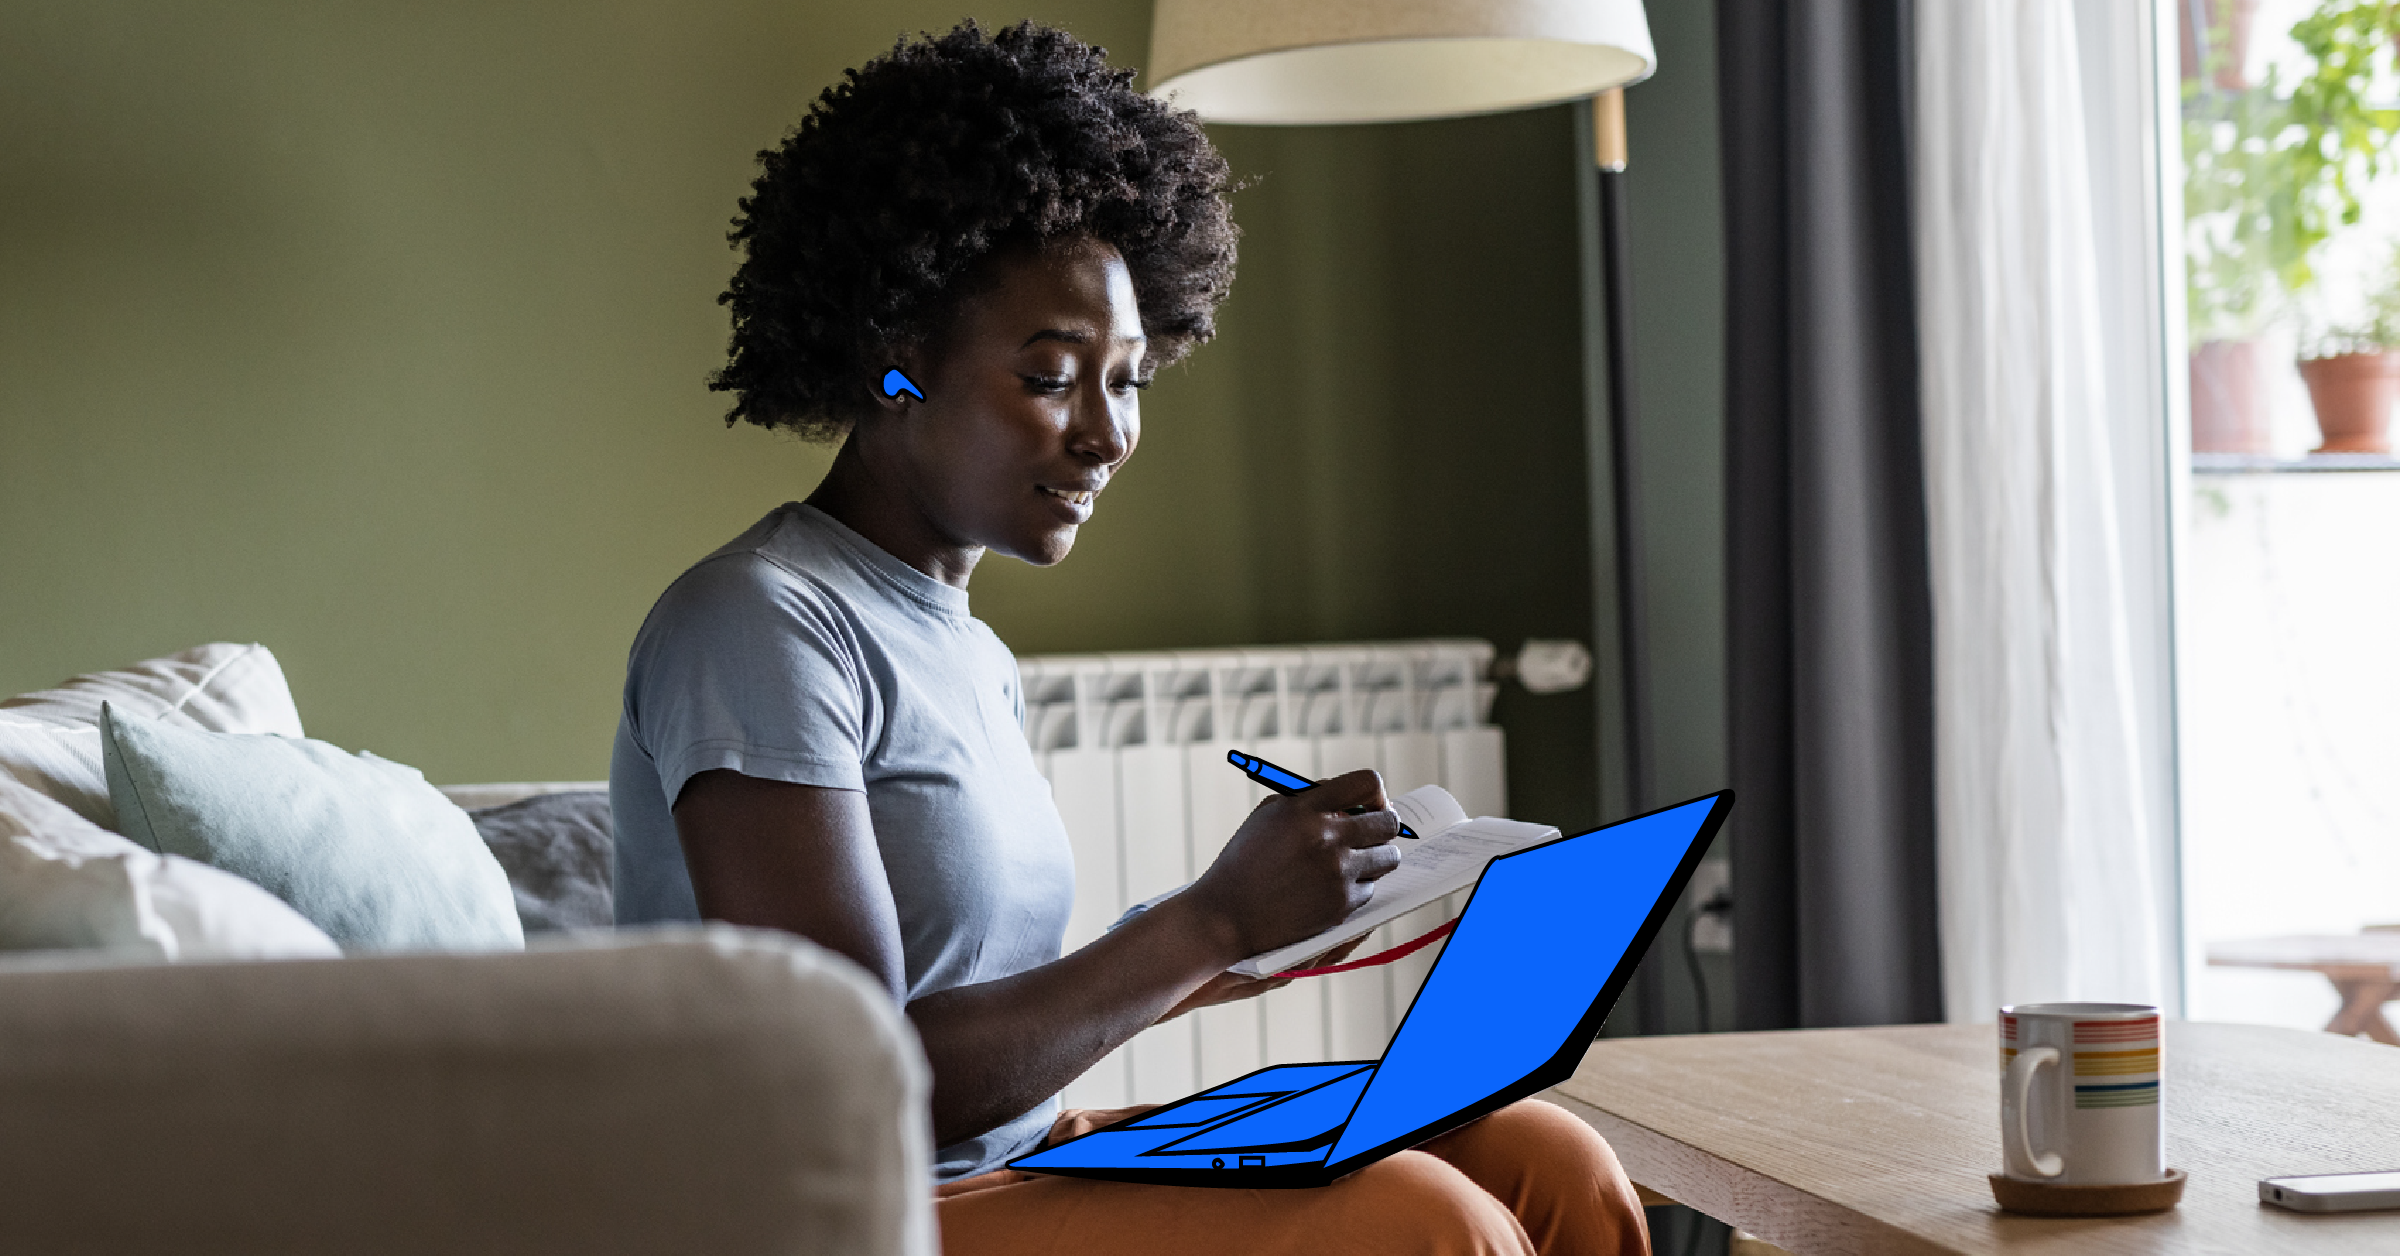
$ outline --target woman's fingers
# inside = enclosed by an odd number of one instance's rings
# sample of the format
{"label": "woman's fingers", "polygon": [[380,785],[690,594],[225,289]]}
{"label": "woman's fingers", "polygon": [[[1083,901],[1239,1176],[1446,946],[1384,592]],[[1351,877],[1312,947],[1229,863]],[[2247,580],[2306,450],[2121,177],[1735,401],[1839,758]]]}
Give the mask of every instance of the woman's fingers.
{"label": "woman's fingers", "polygon": [[1323,781],[1298,797],[1306,803],[1325,812],[1341,812],[1336,820],[1340,843],[1350,848],[1369,848],[1393,842],[1401,827],[1398,814],[1390,809],[1379,774],[1370,769],[1362,769]]}
{"label": "woman's fingers", "polygon": [[1344,962],[1366,942],[1369,935],[1363,934],[1337,946],[1295,967],[1310,968],[1331,966]]}
{"label": "woman's fingers", "polygon": [[1362,882],[1371,882],[1379,879],[1396,869],[1403,860],[1396,846],[1388,842],[1382,844],[1353,850],[1349,856],[1349,871],[1353,879]]}
{"label": "woman's fingers", "polygon": [[1380,879],[1399,866],[1402,857],[1394,843],[1401,826],[1397,814],[1390,809],[1383,793],[1380,776],[1372,770],[1363,769],[1324,781],[1308,792],[1310,803],[1332,811],[1337,806],[1347,814],[1329,818],[1343,847],[1343,871],[1354,882],[1364,884]]}
{"label": "woman's fingers", "polygon": [[1212,977],[1158,1019],[1163,1022],[1203,1007],[1257,997],[1290,984],[1291,977],[1248,978],[1228,972]]}
{"label": "woman's fingers", "polygon": [[1401,827],[1400,818],[1396,812],[1386,809],[1353,816],[1340,817],[1345,829],[1342,839],[1345,845],[1353,847],[1365,847],[1388,843],[1397,838]]}
{"label": "woman's fingers", "polygon": [[1321,782],[1296,796],[1311,806],[1330,812],[1344,812],[1360,808],[1366,812],[1389,811],[1379,774],[1371,769],[1359,769]]}

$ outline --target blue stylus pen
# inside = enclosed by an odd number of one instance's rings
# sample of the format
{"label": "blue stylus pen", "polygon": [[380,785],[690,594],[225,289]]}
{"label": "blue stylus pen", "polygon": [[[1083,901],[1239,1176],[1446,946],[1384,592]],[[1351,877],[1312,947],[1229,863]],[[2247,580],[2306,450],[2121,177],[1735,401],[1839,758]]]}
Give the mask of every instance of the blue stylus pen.
{"label": "blue stylus pen", "polygon": [[[1294,794],[1319,784],[1261,758],[1235,750],[1229,750],[1228,759],[1230,763],[1259,784],[1280,794]],[[1417,838],[1416,834],[1404,825],[1399,830],[1400,837]]]}

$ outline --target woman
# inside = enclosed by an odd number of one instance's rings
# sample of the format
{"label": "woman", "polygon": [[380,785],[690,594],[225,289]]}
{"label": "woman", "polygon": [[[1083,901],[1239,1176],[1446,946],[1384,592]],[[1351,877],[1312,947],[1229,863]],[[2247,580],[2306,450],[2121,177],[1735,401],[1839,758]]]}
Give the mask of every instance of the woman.
{"label": "woman", "polygon": [[1522,1103],[1320,1190],[1247,1192],[1102,1183],[1013,1173],[1002,1161],[1125,1114],[1056,1111],[1056,1093],[1111,1050],[1160,1019],[1274,987],[1226,973],[1241,958],[1319,932],[1356,907],[1397,861],[1395,819],[1373,772],[1359,772],[1259,806],[1190,889],[1069,956],[1059,954],[1073,888],[1068,841],[1018,729],[1023,706],[1012,655],[968,610],[968,577],[987,551],[1045,566],[1060,561],[1140,437],[1138,396],[1156,370],[1207,338],[1234,269],[1226,167],[1194,120],[1143,97],[1091,47],[1027,23],[988,37],[971,23],[848,72],[763,166],[732,237],[748,254],[732,283],[733,351],[713,386],[735,395],[730,418],[843,442],[824,481],[685,573],[662,596],[634,642],[612,768],[620,922],[708,919],[785,929],[845,954],[883,982],[916,1026],[930,1064],[940,1223],[949,1252],[1645,1251],[1630,1187],[1598,1137],[1551,1105]]}

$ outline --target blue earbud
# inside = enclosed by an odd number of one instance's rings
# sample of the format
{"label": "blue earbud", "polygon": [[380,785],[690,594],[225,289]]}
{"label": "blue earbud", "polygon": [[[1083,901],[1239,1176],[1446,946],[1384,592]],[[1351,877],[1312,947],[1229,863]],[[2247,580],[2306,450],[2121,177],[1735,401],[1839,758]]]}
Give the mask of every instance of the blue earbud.
{"label": "blue earbud", "polygon": [[887,370],[881,380],[883,395],[888,398],[894,398],[904,392],[913,396],[920,401],[924,400],[924,393],[902,372],[895,367]]}

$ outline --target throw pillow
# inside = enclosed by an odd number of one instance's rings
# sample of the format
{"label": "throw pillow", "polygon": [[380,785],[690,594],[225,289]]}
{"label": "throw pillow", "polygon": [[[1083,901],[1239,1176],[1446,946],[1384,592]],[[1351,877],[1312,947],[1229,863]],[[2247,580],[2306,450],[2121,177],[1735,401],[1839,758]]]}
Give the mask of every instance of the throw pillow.
{"label": "throw pillow", "polygon": [[475,825],[509,877],[520,921],[527,933],[578,928],[605,928],[613,925],[613,836],[609,794],[604,790],[580,790],[539,795],[508,804],[469,812]]}
{"label": "throw pillow", "polygon": [[243,959],[337,957],[341,951],[327,935],[273,895],[229,873],[176,856],[161,856],[91,823],[42,793],[0,776],[0,950],[98,949],[123,958],[156,960]]}
{"label": "throw pillow", "polygon": [[264,646],[211,643],[121,669],[77,676],[53,688],[0,700],[0,772],[64,804],[88,821],[113,831],[117,823],[107,789],[97,726],[102,701],[182,726],[220,732],[302,735],[301,724],[278,662]]}
{"label": "throw pillow", "polygon": [[101,756],[98,729],[12,718],[0,712],[0,778],[8,778],[68,807],[82,818],[105,829],[115,829],[115,811],[109,800]]}
{"label": "throw pillow", "polygon": [[303,735],[300,719],[278,661],[263,645],[210,643],[120,669],[77,676],[52,688],[0,700],[0,718],[37,721],[74,727],[97,726],[102,703],[113,703],[119,711],[147,716],[172,725],[215,732]]}
{"label": "throw pillow", "polygon": [[506,876],[468,818],[411,768],[309,739],[193,731],[116,710],[111,702],[102,707],[101,738],[105,773],[121,833],[157,851],[193,858],[251,880],[288,903],[347,948],[467,950],[522,949],[523,937]]}

